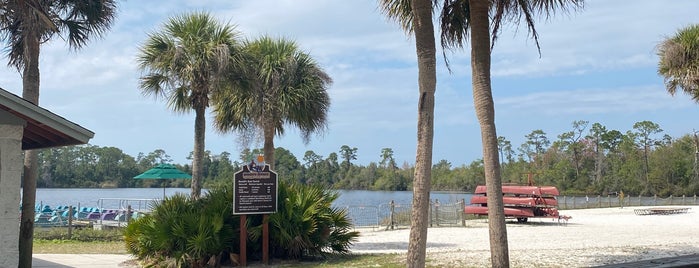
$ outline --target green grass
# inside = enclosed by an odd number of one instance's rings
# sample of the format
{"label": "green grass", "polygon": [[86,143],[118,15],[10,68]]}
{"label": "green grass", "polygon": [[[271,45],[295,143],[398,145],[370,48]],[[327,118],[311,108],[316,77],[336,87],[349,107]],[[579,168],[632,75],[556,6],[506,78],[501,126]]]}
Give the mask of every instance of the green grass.
{"label": "green grass", "polygon": [[[71,239],[67,239],[67,229],[53,228],[52,229],[36,230],[34,236],[33,253],[40,254],[128,254],[125,247],[121,230],[114,230],[98,231],[90,229],[83,229],[73,230]],[[344,268],[361,267],[392,268],[405,267],[405,254],[348,254],[344,255],[331,256],[325,259],[319,259],[299,261],[279,260],[272,260],[271,264],[277,267],[302,267]],[[436,267],[430,264],[429,259],[426,267]],[[248,261],[249,266],[256,263]]]}
{"label": "green grass", "polygon": [[[312,267],[333,268],[373,267],[374,268],[394,268],[405,267],[406,254],[348,254],[328,257],[327,259],[321,259],[309,261],[272,260],[270,264],[276,267],[289,267],[308,268]],[[40,254],[128,254],[123,241],[97,242],[88,242],[69,240],[46,240],[40,239],[34,241],[33,253]],[[441,267],[444,265],[436,264],[431,264],[431,260],[427,259],[426,267]],[[259,262],[248,261],[248,265],[253,266]]]}
{"label": "green grass", "polygon": [[40,254],[127,254],[124,242],[84,242],[72,240],[34,240],[33,247],[33,253]]}
{"label": "green grass", "polygon": [[276,267],[298,267],[302,268],[311,267],[336,268],[361,267],[392,268],[405,267],[405,255],[395,254],[350,254],[346,255],[331,256],[324,260],[302,261],[274,261],[270,264]]}
{"label": "green grass", "polygon": [[42,254],[127,254],[123,237],[122,230],[117,229],[107,230],[94,230],[90,228],[73,229],[69,239],[67,228],[55,227],[53,228],[36,228],[34,234],[33,253]]}

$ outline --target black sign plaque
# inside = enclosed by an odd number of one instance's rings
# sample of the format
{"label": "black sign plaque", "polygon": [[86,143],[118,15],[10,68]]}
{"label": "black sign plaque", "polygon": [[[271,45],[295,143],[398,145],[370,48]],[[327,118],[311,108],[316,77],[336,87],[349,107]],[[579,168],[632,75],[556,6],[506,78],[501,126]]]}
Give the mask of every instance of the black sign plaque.
{"label": "black sign plaque", "polygon": [[261,168],[244,165],[243,168],[234,175],[233,214],[268,214],[277,212],[277,187],[278,183],[277,174],[270,170],[269,164]]}

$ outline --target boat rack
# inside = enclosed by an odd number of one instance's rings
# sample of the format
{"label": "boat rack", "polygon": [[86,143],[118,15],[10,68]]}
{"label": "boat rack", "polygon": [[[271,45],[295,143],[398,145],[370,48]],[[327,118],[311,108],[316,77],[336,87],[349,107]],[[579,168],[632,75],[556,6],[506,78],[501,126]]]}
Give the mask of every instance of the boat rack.
{"label": "boat rack", "polygon": [[637,215],[662,215],[679,214],[686,213],[688,212],[690,208],[678,208],[667,207],[663,208],[652,208],[638,209],[634,209],[634,213]]}

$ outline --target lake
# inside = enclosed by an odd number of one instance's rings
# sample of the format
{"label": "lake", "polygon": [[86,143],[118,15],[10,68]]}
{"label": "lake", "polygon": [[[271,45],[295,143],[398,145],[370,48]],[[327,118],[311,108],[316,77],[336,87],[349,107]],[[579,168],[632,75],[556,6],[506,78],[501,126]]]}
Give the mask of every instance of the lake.
{"label": "lake", "polygon": [[[98,201],[101,199],[161,199],[164,192],[167,197],[177,193],[190,194],[190,188],[122,188],[104,189],[82,188],[38,188],[36,195],[36,203],[46,205],[53,207],[64,205],[69,205],[87,207],[99,207]],[[409,204],[412,200],[412,191],[378,191],[356,190],[338,190],[340,197],[334,202],[334,206],[340,207],[351,206],[377,206],[388,203],[393,200],[396,204]],[[431,192],[431,200],[439,200],[440,203],[454,203],[463,199],[468,203],[471,195],[470,193],[457,192]]]}

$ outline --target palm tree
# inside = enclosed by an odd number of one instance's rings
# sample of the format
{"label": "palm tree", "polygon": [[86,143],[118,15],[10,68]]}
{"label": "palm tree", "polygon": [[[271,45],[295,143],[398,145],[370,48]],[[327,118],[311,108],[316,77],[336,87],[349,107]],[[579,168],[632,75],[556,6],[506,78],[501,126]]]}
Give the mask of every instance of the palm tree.
{"label": "palm tree", "polygon": [[[486,183],[488,187],[489,217],[491,245],[491,258],[493,267],[509,267],[509,261],[504,211],[502,200],[501,180],[497,136],[494,121],[494,103],[492,97],[490,78],[490,69],[491,37],[494,43],[504,21],[518,23],[523,17],[530,33],[539,48],[538,35],[534,26],[534,15],[541,13],[548,16],[559,10],[564,12],[570,8],[576,9],[583,7],[583,0],[543,0],[521,1],[510,0],[496,1],[462,0],[445,0],[440,14],[441,42],[444,49],[461,48],[470,34],[471,48],[472,84],[475,108],[481,127]],[[399,0],[382,0],[380,4],[383,11],[390,17],[398,20],[405,30],[416,32],[416,43],[420,41],[418,26],[428,24],[412,23],[416,19],[420,19],[418,11],[426,12],[427,8],[431,12],[437,1]],[[411,244],[408,255],[414,243],[424,243],[424,236],[413,236],[411,232]],[[421,57],[426,57],[426,47],[417,44],[419,67]],[[417,176],[420,161],[416,161],[416,184],[424,180]],[[431,27],[423,28],[425,34],[433,34]],[[412,259],[409,255],[408,261],[411,266],[411,260],[420,261],[416,258]],[[421,102],[426,95],[421,94]],[[415,185],[416,189],[425,187]],[[494,28],[490,31],[490,22]],[[421,250],[424,256],[424,246]]]}
{"label": "palm tree", "polygon": [[[502,182],[498,152],[498,144],[496,128],[494,121],[494,104],[492,94],[490,75],[491,61],[491,50],[496,39],[503,23],[511,22],[515,24],[524,19],[530,34],[533,38],[539,50],[538,35],[534,23],[535,14],[541,13],[547,17],[558,11],[581,8],[584,0],[542,0],[520,1],[513,0],[493,1],[469,0],[445,0],[441,15],[441,39],[443,48],[460,48],[469,36],[471,43],[472,88],[474,99],[474,105],[481,129],[484,165],[487,189],[490,245],[491,249],[491,261],[493,267],[509,267],[509,257],[501,186]],[[494,29],[489,29],[492,23]]]}
{"label": "palm tree", "polygon": [[390,18],[397,20],[406,32],[415,34],[416,49],[418,68],[418,85],[419,89],[417,130],[417,148],[413,187],[413,195],[411,219],[411,228],[407,260],[408,267],[425,267],[425,262],[429,204],[429,194],[431,186],[431,174],[434,126],[434,114],[436,83],[436,69],[435,40],[432,19],[432,0],[381,0],[379,4],[383,12]]}
{"label": "palm tree", "polygon": [[658,72],[664,79],[667,90],[671,95],[675,94],[678,88],[691,96],[694,101],[699,103],[699,24],[695,24],[681,29],[673,36],[666,39],[659,45],[658,50],[659,61],[658,68]]}
{"label": "palm tree", "polygon": [[[9,0],[0,2],[0,29],[2,29],[2,37],[5,42],[9,65],[15,67],[22,72],[23,86],[23,98],[32,103],[38,105],[40,84],[39,57],[41,44],[57,36],[67,41],[70,48],[76,50],[85,46],[92,36],[101,37],[111,26],[115,18],[116,10],[116,0],[71,0],[51,1],[29,0]],[[34,210],[36,194],[36,184],[38,165],[38,151],[30,150],[25,152],[24,164],[22,214],[20,226],[19,267],[30,267],[32,260]]]}
{"label": "palm tree", "polygon": [[228,90],[214,98],[215,127],[222,132],[237,130],[246,137],[262,134],[264,142],[263,151],[266,162],[274,169],[274,136],[284,134],[286,123],[298,128],[306,144],[310,139],[311,134],[324,131],[327,123],[327,114],[330,103],[329,95],[326,90],[333,81],[316,62],[307,53],[300,51],[296,43],[285,39],[274,39],[265,35],[256,40],[246,42],[243,49],[247,68],[240,83],[231,84]]}
{"label": "palm tree", "polygon": [[192,166],[191,196],[196,199],[201,195],[202,164],[205,147],[205,115],[211,95],[223,86],[229,70],[235,66],[235,56],[238,51],[238,33],[233,25],[220,23],[208,13],[200,12],[189,13],[172,17],[164,24],[160,32],[150,33],[147,39],[140,48],[138,59],[139,67],[145,74],[141,77],[139,86],[144,94],[165,98],[169,107],[177,112],[184,113],[194,110],[195,115],[193,161]]}

